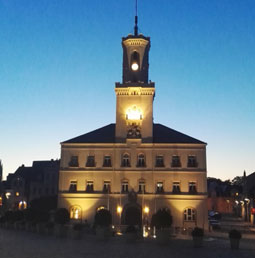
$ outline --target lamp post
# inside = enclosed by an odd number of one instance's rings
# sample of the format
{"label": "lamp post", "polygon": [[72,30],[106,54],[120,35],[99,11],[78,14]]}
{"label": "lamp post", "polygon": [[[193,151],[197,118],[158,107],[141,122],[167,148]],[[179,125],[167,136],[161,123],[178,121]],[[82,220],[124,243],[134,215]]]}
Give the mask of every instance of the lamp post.
{"label": "lamp post", "polygon": [[118,205],[117,208],[117,213],[119,216],[119,230],[120,232],[121,222],[121,216],[122,210],[122,206]]}
{"label": "lamp post", "polygon": [[143,210],[144,216],[143,221],[145,222],[146,220],[146,223],[144,223],[143,228],[143,237],[147,237],[148,235],[148,230],[146,230],[147,226],[148,218],[149,211],[149,207],[148,206],[144,206]]}

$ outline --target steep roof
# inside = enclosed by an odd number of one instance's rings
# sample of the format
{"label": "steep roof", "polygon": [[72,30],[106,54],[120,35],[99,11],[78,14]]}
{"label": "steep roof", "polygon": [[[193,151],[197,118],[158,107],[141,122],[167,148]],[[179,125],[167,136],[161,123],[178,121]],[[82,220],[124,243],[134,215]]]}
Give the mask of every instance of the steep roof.
{"label": "steep roof", "polygon": [[[189,136],[182,133],[174,130],[161,124],[153,124],[153,143],[177,143],[200,144],[206,144],[206,143]],[[64,143],[115,143],[115,124],[111,123],[113,124],[110,124],[90,132],[79,136],[68,140],[63,142]]]}

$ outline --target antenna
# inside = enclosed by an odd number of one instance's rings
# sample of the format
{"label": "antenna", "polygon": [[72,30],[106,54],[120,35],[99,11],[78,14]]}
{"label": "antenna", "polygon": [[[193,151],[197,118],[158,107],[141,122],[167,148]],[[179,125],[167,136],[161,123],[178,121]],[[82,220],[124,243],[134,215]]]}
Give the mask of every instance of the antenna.
{"label": "antenna", "polygon": [[137,36],[138,34],[138,22],[137,7],[137,1],[139,0],[136,0],[135,9],[135,22],[134,31],[134,35]]}

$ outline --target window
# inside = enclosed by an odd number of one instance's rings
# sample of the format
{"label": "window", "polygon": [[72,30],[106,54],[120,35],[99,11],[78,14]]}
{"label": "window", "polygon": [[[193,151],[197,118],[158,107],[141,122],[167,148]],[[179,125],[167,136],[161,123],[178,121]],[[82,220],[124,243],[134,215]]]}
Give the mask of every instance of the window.
{"label": "window", "polygon": [[69,167],[78,167],[79,165],[78,160],[78,156],[71,156],[70,162],[69,163]]}
{"label": "window", "polygon": [[130,158],[129,153],[128,155],[127,153],[123,155],[122,160],[122,167],[130,167]]}
{"label": "window", "polygon": [[103,192],[106,193],[110,193],[110,181],[104,181]]}
{"label": "window", "polygon": [[196,183],[196,182],[189,182],[189,193],[195,194],[196,192],[197,194]]}
{"label": "window", "polygon": [[157,182],[156,187],[156,192],[159,193],[163,193],[164,192],[163,183],[164,182]]}
{"label": "window", "polygon": [[164,157],[161,155],[157,156],[156,157],[156,162],[155,166],[158,167],[164,167]]}
{"label": "window", "polygon": [[184,211],[184,221],[195,221],[195,210],[192,208],[186,208]]}
{"label": "window", "polygon": [[95,167],[95,157],[93,156],[88,156],[87,158],[86,167]]}
{"label": "window", "polygon": [[72,206],[70,209],[70,218],[73,219],[81,219],[81,208],[77,206]]}
{"label": "window", "polygon": [[69,188],[69,192],[76,192],[77,190],[77,181],[71,181],[70,184]]}
{"label": "window", "polygon": [[181,192],[180,189],[180,182],[173,182],[173,187],[172,192],[175,194],[177,194]]}
{"label": "window", "polygon": [[190,155],[189,157],[188,155],[188,160],[187,167],[197,167],[198,165],[196,158],[196,156]]}
{"label": "window", "polygon": [[93,181],[87,181],[86,190],[86,192],[90,193],[94,191],[93,185]]}
{"label": "window", "polygon": [[145,193],[145,183],[142,179],[140,182],[139,180],[139,188],[138,192],[141,193]]}
{"label": "window", "polygon": [[174,155],[173,157],[172,155],[172,160],[171,167],[181,167],[180,157],[176,155]]}
{"label": "window", "polygon": [[121,189],[122,193],[127,193],[128,191],[128,181],[122,181],[122,188]]}
{"label": "window", "polygon": [[143,154],[139,154],[138,156],[137,163],[137,167],[145,167],[146,166],[145,161],[145,155]]}
{"label": "window", "polygon": [[112,166],[111,163],[111,156],[104,156],[103,168],[104,167],[111,167]]}

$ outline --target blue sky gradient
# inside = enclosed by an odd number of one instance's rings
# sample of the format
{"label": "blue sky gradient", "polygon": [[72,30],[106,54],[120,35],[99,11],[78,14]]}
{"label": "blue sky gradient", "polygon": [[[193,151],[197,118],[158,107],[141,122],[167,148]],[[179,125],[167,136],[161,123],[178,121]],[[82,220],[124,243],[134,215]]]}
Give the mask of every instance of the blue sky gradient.
{"label": "blue sky gradient", "polygon": [[[115,102],[114,83],[122,79],[122,58],[121,37],[133,32],[134,18],[134,0],[39,0],[0,0],[0,157],[3,163],[5,175],[14,172],[20,164],[31,165],[33,160],[42,160],[60,157],[60,142],[113,122],[115,122]],[[207,154],[208,176],[226,179],[241,175],[245,169],[248,174],[255,171],[255,99],[255,0],[140,0],[138,4],[139,32],[151,37],[150,66],[150,79],[156,83],[156,97],[154,103],[154,121],[163,124],[208,143]]]}

